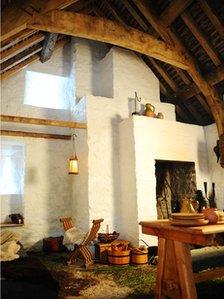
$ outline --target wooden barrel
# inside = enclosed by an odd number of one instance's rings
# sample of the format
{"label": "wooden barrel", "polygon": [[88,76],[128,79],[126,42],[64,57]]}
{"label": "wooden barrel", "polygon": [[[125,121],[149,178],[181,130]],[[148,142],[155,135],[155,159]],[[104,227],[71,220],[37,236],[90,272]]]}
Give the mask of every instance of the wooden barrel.
{"label": "wooden barrel", "polygon": [[120,251],[116,251],[108,250],[108,260],[110,264],[115,265],[128,265],[130,262],[130,250]]}
{"label": "wooden barrel", "polygon": [[147,265],[148,263],[148,254],[149,253],[145,252],[140,253],[142,252],[131,251],[131,264],[134,265]]}

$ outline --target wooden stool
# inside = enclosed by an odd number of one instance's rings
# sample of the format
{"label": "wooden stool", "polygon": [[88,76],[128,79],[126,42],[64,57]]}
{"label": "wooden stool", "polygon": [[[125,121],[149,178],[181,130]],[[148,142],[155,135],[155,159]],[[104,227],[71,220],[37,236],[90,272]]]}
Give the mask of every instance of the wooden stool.
{"label": "wooden stool", "polygon": [[112,249],[111,248],[111,243],[97,243],[96,245],[95,243],[96,251],[96,259],[99,260],[100,263],[107,264],[108,262],[108,250]]}

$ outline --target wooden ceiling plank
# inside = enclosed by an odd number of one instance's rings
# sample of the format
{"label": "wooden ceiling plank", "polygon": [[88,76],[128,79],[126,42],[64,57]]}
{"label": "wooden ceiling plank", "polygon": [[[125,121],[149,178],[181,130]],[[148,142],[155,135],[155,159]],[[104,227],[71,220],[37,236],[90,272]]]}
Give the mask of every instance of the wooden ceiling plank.
{"label": "wooden ceiling plank", "polygon": [[187,85],[191,84],[191,82],[189,78],[188,79],[187,75],[185,75],[184,71],[176,67],[174,67],[175,70],[184,83]]}
{"label": "wooden ceiling plank", "polygon": [[198,0],[202,9],[207,16],[208,17],[215,28],[216,30],[223,39],[224,39],[224,27],[223,25],[217,16],[213,11],[211,7],[208,4],[206,0]]}
{"label": "wooden ceiling plank", "polygon": [[210,83],[209,84],[213,85],[217,84],[222,81],[224,80],[224,65],[222,65],[218,67],[217,66],[216,70],[210,73],[205,76],[206,80]]}
{"label": "wooden ceiling plank", "polygon": [[166,82],[171,88],[174,92],[178,92],[178,87],[175,82],[167,73],[155,60],[149,57],[148,58],[148,59],[156,70],[157,70]]}
{"label": "wooden ceiling plank", "polygon": [[184,104],[185,106],[190,112],[193,116],[198,123],[199,121],[200,126],[201,124],[202,126],[204,121],[200,113],[198,113],[193,105],[188,103],[189,102],[185,102]]}
{"label": "wooden ceiling plank", "polygon": [[160,17],[160,21],[167,27],[169,27],[174,20],[180,15],[181,15],[183,11],[192,3],[192,0],[172,0],[170,4],[162,14]]}
{"label": "wooden ceiling plank", "polygon": [[11,68],[7,71],[2,74],[1,75],[1,80],[3,80],[7,79],[11,77],[17,73],[22,70],[30,64],[34,62],[39,60],[40,56],[38,54],[34,54],[36,55],[33,55],[27,59],[23,61],[17,65],[15,67]]}
{"label": "wooden ceiling plank", "polygon": [[210,117],[214,118],[213,117],[211,113],[211,110],[208,105],[206,101],[202,95],[201,94],[197,94],[196,97],[198,101],[199,101],[201,105],[204,109],[210,116]]}
{"label": "wooden ceiling plank", "polygon": [[216,66],[220,65],[221,63],[221,62],[217,54],[210,44],[209,42],[202,32],[199,30],[197,25],[193,19],[188,13],[184,12],[181,16],[182,19],[192,33],[198,41],[207,54]]}
{"label": "wooden ceiling plank", "polygon": [[86,129],[87,127],[86,123],[82,123],[69,121],[56,120],[50,119],[45,119],[26,117],[19,116],[5,115],[0,115],[0,120],[3,122],[8,122],[24,124],[37,125],[53,126],[60,127],[72,128],[81,129]]}
{"label": "wooden ceiling plank", "polygon": [[64,11],[54,11],[43,15],[36,15],[28,25],[29,28],[46,31],[54,33],[58,33],[95,40],[119,46],[147,55],[184,69],[187,68],[184,55],[180,55],[173,46],[165,43],[148,34],[130,27],[126,26],[125,27],[107,19],[90,16]]}
{"label": "wooden ceiling plank", "polygon": [[[216,68],[216,70],[206,75],[205,74],[205,79],[209,84],[213,86],[224,80],[224,66],[220,65],[220,66]],[[186,87],[186,91],[185,91],[181,93],[182,95],[186,100],[201,93],[201,90],[193,83]]]}
{"label": "wooden ceiling plank", "polygon": [[175,108],[176,113],[180,115],[183,120],[188,123],[192,121],[191,120],[186,114],[180,106],[176,105]]}
{"label": "wooden ceiling plank", "polygon": [[34,35],[30,38],[23,41],[19,43],[13,47],[12,47],[8,50],[3,52],[1,56],[1,63],[2,63],[9,59],[26,50],[30,47],[31,47],[36,44],[40,42],[45,38],[43,34],[39,33],[40,34]]}
{"label": "wooden ceiling plank", "polygon": [[1,44],[1,47],[0,51],[4,51],[20,42],[23,40],[28,38],[34,34],[37,33],[37,30],[26,29],[18,33],[13,36],[12,36],[8,39],[4,40]]}
{"label": "wooden ceiling plank", "polygon": [[43,46],[40,57],[40,61],[43,63],[50,59],[53,53],[58,36],[58,34],[56,33],[47,33]]}
{"label": "wooden ceiling plank", "polygon": [[126,26],[126,25],[123,19],[122,19],[114,8],[110,1],[105,0],[101,0],[102,4],[103,2],[104,4],[111,13],[115,19],[116,20],[121,24],[125,26]]}
{"label": "wooden ceiling plank", "polygon": [[126,0],[122,0],[122,3],[133,17],[143,30],[146,32],[148,31],[148,26],[144,21],[139,15],[129,2]]}
{"label": "wooden ceiling plank", "polygon": [[3,69],[2,68],[1,73],[3,73],[19,64],[25,60],[29,58],[42,50],[42,46],[41,45],[33,51],[24,56],[23,56],[19,59],[14,61],[14,62]]}
{"label": "wooden ceiling plank", "polygon": [[2,16],[1,39],[3,41],[23,30],[26,29],[27,22],[31,20],[34,13],[37,12],[45,13],[55,9],[63,9],[70,5],[74,3],[79,0],[48,0],[44,1],[40,0],[18,0],[20,1],[13,2],[5,8],[4,13]]}
{"label": "wooden ceiling plank", "polygon": [[[223,101],[219,98],[218,94],[214,88],[204,79],[199,71],[197,66],[195,64],[194,59],[190,55],[187,49],[183,45],[180,41],[170,29],[166,28],[166,32],[170,37],[178,50],[179,53],[188,54],[188,66],[189,64],[188,72],[192,79],[201,91],[206,98],[206,100],[211,110],[216,123],[219,135],[220,137],[224,132],[224,105]],[[163,31],[165,27],[164,24],[155,17],[149,9],[146,3],[146,0],[133,0],[146,18],[154,28],[156,30],[160,30],[157,32]]]}
{"label": "wooden ceiling plank", "polygon": [[[40,58],[41,57],[37,54],[34,54],[29,58],[16,65],[15,67],[11,68],[7,71],[2,74],[1,76],[1,80],[3,80],[7,79],[11,77],[22,70],[26,67],[34,62],[38,61]],[[64,39],[57,42],[56,45],[55,49],[62,47],[66,42],[66,40]]]}
{"label": "wooden ceiling plank", "polygon": [[[191,121],[184,111],[182,109],[180,106],[180,104],[176,101],[177,99],[175,98],[175,110],[176,114],[178,114],[180,118],[184,120],[186,122],[187,122]],[[160,82],[160,90],[163,95],[167,98],[171,97],[170,96],[166,88],[162,82]]]}
{"label": "wooden ceiling plank", "polygon": [[45,133],[33,132],[23,131],[5,130],[1,130],[1,135],[6,136],[23,137],[36,138],[53,139],[70,140],[71,140],[71,135],[53,134]]}

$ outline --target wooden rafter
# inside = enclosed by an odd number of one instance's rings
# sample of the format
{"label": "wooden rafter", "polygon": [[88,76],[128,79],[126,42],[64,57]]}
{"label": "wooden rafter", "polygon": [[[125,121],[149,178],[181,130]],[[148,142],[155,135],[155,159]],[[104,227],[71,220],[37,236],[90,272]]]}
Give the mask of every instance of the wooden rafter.
{"label": "wooden rafter", "polygon": [[[13,62],[11,62],[6,66],[3,64],[1,72],[1,74],[12,68],[16,66],[22,62],[26,60],[42,50],[42,45],[38,45],[34,46],[34,49],[30,48],[25,52],[25,56],[24,53],[20,53],[17,58],[17,59],[12,58],[13,60]],[[5,62],[8,63],[8,62],[9,61]]]}
{"label": "wooden rafter", "polygon": [[2,63],[9,59],[26,50],[30,47],[31,47],[36,44],[44,40],[44,35],[41,33],[37,34],[30,37],[32,38],[26,39],[23,41],[5,51],[1,54],[1,63]]}
{"label": "wooden rafter", "polygon": [[1,42],[11,37],[21,31],[26,29],[26,24],[32,19],[32,15],[37,12],[44,13],[57,9],[63,9],[79,0],[48,0],[44,1],[40,0],[28,0],[24,1],[20,0],[12,3],[4,9],[4,13],[2,18],[1,37]]}
{"label": "wooden rafter", "polygon": [[147,5],[145,0],[133,0],[140,10],[145,17],[150,23],[158,33],[165,30],[166,35],[169,35],[169,37],[173,42],[180,52],[188,54],[188,63],[189,67],[188,72],[191,77],[206,98],[206,100],[211,110],[216,123],[219,134],[221,136],[224,132],[224,105],[214,88],[202,77],[194,61],[189,54],[187,50],[180,41],[169,28],[164,29],[166,26],[159,21],[152,13]]}
{"label": "wooden rafter", "polygon": [[126,0],[121,0],[123,4],[132,16],[144,31],[147,32],[148,30],[148,24],[146,24],[146,23],[139,15],[130,3]]}
{"label": "wooden rafter", "polygon": [[208,4],[206,0],[198,0],[202,9],[207,16],[210,20],[213,25],[222,38],[224,39],[224,27],[223,25],[217,16],[212,10],[211,8]]}
{"label": "wooden rafter", "polygon": [[[206,75],[205,76],[206,81],[212,86],[224,80],[224,67],[222,66],[218,67],[217,66],[216,70]],[[195,84],[194,86],[191,82],[187,88],[186,86],[186,91],[180,93],[182,97],[184,97],[186,100],[201,93],[201,91]]]}
{"label": "wooden rafter", "polygon": [[28,25],[29,28],[64,34],[79,37],[95,40],[108,43],[119,46],[153,57],[184,69],[187,69],[187,64],[184,55],[179,54],[174,47],[163,42],[150,35],[127,26],[125,27],[120,25],[115,22],[106,19],[84,15],[65,11],[53,11],[44,15],[36,15]]}
{"label": "wooden rafter", "polygon": [[11,68],[7,71],[2,74],[1,75],[1,80],[3,80],[7,79],[11,77],[17,73],[22,70],[27,66],[32,63],[39,60],[40,56],[37,54],[35,54],[33,55],[27,59],[17,64],[15,67]]}
{"label": "wooden rafter", "polygon": [[[38,61],[40,58],[39,54],[35,54],[30,57],[17,64],[15,67],[11,67],[8,71],[4,72],[1,76],[1,80],[7,79],[14,75],[25,68],[26,67],[34,62]],[[57,49],[64,46],[67,41],[66,39],[62,39],[56,43],[55,49]]]}
{"label": "wooden rafter", "polygon": [[221,62],[217,54],[213,49],[209,42],[202,32],[199,30],[197,25],[191,16],[186,12],[184,12],[181,16],[182,19],[187,26],[198,41],[207,54],[216,66],[220,65]]}
{"label": "wooden rafter", "polygon": [[8,39],[7,39],[2,42],[1,43],[1,49],[0,51],[4,51],[20,42],[20,41],[24,40],[28,38],[38,32],[36,31],[38,30],[34,30],[26,29],[14,35]]}
{"label": "wooden rafter", "polygon": [[50,59],[53,53],[58,36],[58,34],[56,33],[47,33],[43,46],[43,48],[40,57],[40,61],[43,63]]}
{"label": "wooden rafter", "polygon": [[[166,24],[172,23],[171,17],[173,13],[174,14],[176,19],[176,17],[192,2],[190,1],[184,1],[174,0],[168,8],[164,13],[163,15],[164,19],[168,19]],[[178,85],[175,82],[161,66],[153,59],[149,57],[147,58],[143,58],[143,60],[150,60],[151,63],[163,78],[168,85],[170,86],[174,93],[178,93],[179,89]],[[184,71],[176,67],[174,67],[178,75],[186,85],[190,85],[191,83],[190,79],[185,75]],[[136,16],[136,12],[132,7],[128,1],[124,0],[122,0],[124,4],[131,14],[136,20],[138,23],[139,19]],[[185,99],[183,96],[179,97],[176,95],[174,103],[175,105],[179,105],[180,103],[180,98],[182,99],[181,104],[186,106]],[[190,107],[190,110],[188,104],[187,108],[193,115],[195,119],[196,113],[195,109]],[[205,110],[209,112],[209,115],[211,115],[210,109],[208,107],[204,99],[203,107],[207,108]],[[167,92],[164,87],[162,83],[160,85],[161,91],[163,94],[167,94]],[[200,118],[201,124],[202,122],[202,118],[201,120],[200,115],[197,116]],[[203,101],[203,98],[200,100]]]}
{"label": "wooden rafter", "polygon": [[53,134],[44,133],[34,132],[23,131],[5,130],[1,130],[1,135],[6,136],[23,137],[39,138],[50,139],[56,139],[69,140],[71,139],[71,135]]}
{"label": "wooden rafter", "polygon": [[[200,115],[201,114],[197,114],[195,108],[189,105],[187,101],[186,102],[184,97],[178,96],[179,87],[166,71],[153,59],[149,57],[147,59],[150,61],[154,68],[158,71],[165,81],[170,87],[174,93],[175,95],[175,97],[172,102],[176,105],[183,105],[190,111],[193,116],[195,120],[199,120],[202,125],[203,121]],[[183,74],[182,73],[180,74],[186,77],[183,78],[187,79],[188,78]],[[184,113],[182,110],[182,114]]]}
{"label": "wooden rafter", "polygon": [[183,11],[191,4],[192,0],[173,0],[167,8],[162,14],[160,17],[160,21],[167,27],[171,25],[171,24]]}
{"label": "wooden rafter", "polygon": [[160,74],[166,82],[171,88],[174,92],[178,92],[178,88],[179,89],[176,83],[175,82],[167,73],[155,60],[149,57],[147,59],[150,61],[153,66]]}
{"label": "wooden rafter", "polygon": [[47,119],[43,119],[26,117],[7,115],[0,115],[0,120],[3,122],[7,122],[18,123],[34,125],[41,125],[52,126],[63,127],[81,129],[86,129],[87,127],[85,123],[74,122],[70,121],[66,121]]}
{"label": "wooden rafter", "polygon": [[111,13],[115,19],[116,20],[121,24],[125,26],[125,23],[122,17],[119,16],[119,15],[113,6],[114,5],[110,2],[112,1],[105,0],[101,0],[101,1],[107,8]]}

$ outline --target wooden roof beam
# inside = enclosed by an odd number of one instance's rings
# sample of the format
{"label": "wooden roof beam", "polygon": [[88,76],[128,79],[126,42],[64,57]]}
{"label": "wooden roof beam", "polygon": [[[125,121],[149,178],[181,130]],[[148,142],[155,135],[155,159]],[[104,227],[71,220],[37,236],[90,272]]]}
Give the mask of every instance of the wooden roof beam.
{"label": "wooden roof beam", "polygon": [[22,31],[1,42],[1,47],[0,51],[4,51],[20,42],[23,40],[28,38],[38,32],[37,31],[37,30],[26,29]]}
{"label": "wooden roof beam", "polygon": [[32,63],[39,60],[40,56],[37,54],[35,54],[25,60],[16,65],[16,66],[11,68],[7,71],[2,74],[1,75],[1,80],[3,80],[7,79],[11,77],[17,73],[22,70],[27,66]]}
{"label": "wooden roof beam", "polygon": [[207,16],[210,20],[213,25],[218,33],[219,33],[222,38],[224,39],[224,27],[223,25],[217,16],[213,11],[211,7],[208,4],[206,0],[198,0],[202,9]]}
{"label": "wooden roof beam", "polygon": [[123,25],[126,26],[126,24],[123,19],[118,13],[111,2],[112,1],[102,0],[101,0],[102,2],[107,8],[118,22]]}
{"label": "wooden roof beam", "polygon": [[[175,110],[176,114],[178,114],[180,118],[184,120],[185,122],[189,122],[191,121],[189,117],[183,110],[180,105],[180,103],[176,102],[176,98],[175,101]],[[160,90],[162,94],[166,97],[169,97],[170,96],[166,88],[162,82],[160,80]]]}
{"label": "wooden roof beam", "polygon": [[9,59],[26,50],[30,47],[31,47],[40,42],[45,38],[43,34],[42,33],[38,33],[40,34],[34,35],[30,38],[23,41],[19,43],[13,47],[12,47],[6,51],[3,52],[1,56],[1,63],[2,63]]}
{"label": "wooden roof beam", "polygon": [[169,45],[144,32],[137,30],[127,26],[123,26],[107,19],[101,18],[65,11],[54,11],[43,15],[37,15],[33,17],[33,19],[27,26],[32,29],[36,29],[54,33],[58,33],[90,39],[123,47],[155,58],[184,69],[188,68],[184,55],[180,55],[172,45]]}
{"label": "wooden roof beam", "polygon": [[43,46],[40,57],[40,61],[43,63],[50,59],[53,53],[58,36],[58,34],[56,33],[47,33]]}
{"label": "wooden roof beam", "polygon": [[149,28],[148,29],[148,24],[146,24],[144,20],[139,15],[130,3],[126,0],[121,0],[123,5],[124,5],[129,12],[140,26],[145,32],[147,32]]}
{"label": "wooden roof beam", "polygon": [[53,134],[45,133],[33,132],[23,131],[5,130],[0,130],[1,135],[6,136],[23,137],[36,138],[53,139],[70,140],[71,140],[71,135]]}
{"label": "wooden roof beam", "polygon": [[160,74],[166,82],[171,88],[174,92],[178,92],[178,87],[175,82],[167,73],[153,58],[147,57],[147,58],[151,63],[153,66]]}
{"label": "wooden roof beam", "polygon": [[9,62],[11,63],[6,66],[3,66],[2,71],[1,69],[1,74],[7,71],[16,66],[22,62],[26,60],[42,50],[42,46],[40,45],[36,45],[38,46],[33,46],[36,48],[31,50],[33,51],[26,50],[29,51],[23,56],[24,53],[20,53],[18,56],[20,57],[16,57],[14,58],[18,58],[16,59],[12,58],[13,62]]}
{"label": "wooden roof beam", "polygon": [[32,15],[37,12],[44,13],[57,9],[63,9],[78,1],[79,0],[45,0],[47,1],[39,0],[18,0],[20,1],[13,2],[4,9],[4,14],[2,15],[1,42],[11,37],[21,31],[26,29],[26,24],[32,19]]}
{"label": "wooden roof beam", "polygon": [[[216,68],[216,70],[206,75],[205,74],[205,79],[209,84],[213,86],[224,80],[224,66],[220,65],[220,66]],[[185,91],[181,93],[182,95],[186,100],[201,93],[201,90],[195,85],[191,83],[186,87],[186,91]]]}
{"label": "wooden roof beam", "polygon": [[[41,57],[37,54],[35,54],[25,60],[21,62],[14,67],[9,69],[8,71],[4,72],[1,76],[1,80],[7,79],[14,75],[25,68],[26,67],[34,62],[38,61],[40,58]],[[56,43],[56,45],[55,49],[62,47],[67,42],[64,38]]]}
{"label": "wooden roof beam", "polygon": [[163,26],[169,27],[174,20],[180,15],[182,14],[187,7],[191,4],[192,0],[172,0],[170,4],[165,10],[160,17],[160,21],[165,25]]}
{"label": "wooden roof beam", "polygon": [[72,128],[81,129],[86,129],[87,127],[86,123],[82,123],[69,121],[56,120],[48,119],[43,119],[27,117],[16,116],[8,115],[0,115],[0,120],[3,122],[8,122],[24,124],[37,125],[53,126],[60,127]]}
{"label": "wooden roof beam", "polygon": [[[187,50],[180,41],[170,29],[166,27],[165,32],[169,36],[176,48],[179,53],[184,53],[188,55],[188,66],[189,64],[188,72],[191,77],[206,98],[206,100],[211,110],[216,123],[219,135],[220,137],[224,132],[224,103],[219,97],[215,89],[203,78],[196,65],[193,59],[190,55]],[[146,0],[133,0],[143,14],[150,23],[159,34],[160,31],[164,31],[165,26],[162,22],[157,19],[149,9],[146,3]],[[223,155],[224,157],[224,152]]]}
{"label": "wooden roof beam", "polygon": [[197,25],[193,19],[188,13],[184,12],[181,16],[182,19],[187,26],[198,41],[207,54],[216,66],[220,65],[221,63],[221,62],[217,54],[213,49],[209,42],[202,32],[199,30]]}

